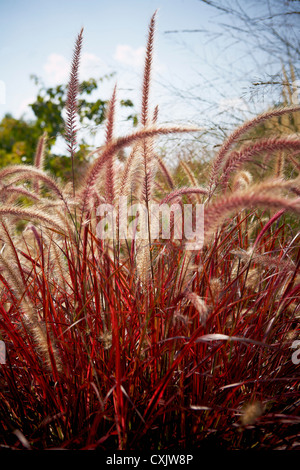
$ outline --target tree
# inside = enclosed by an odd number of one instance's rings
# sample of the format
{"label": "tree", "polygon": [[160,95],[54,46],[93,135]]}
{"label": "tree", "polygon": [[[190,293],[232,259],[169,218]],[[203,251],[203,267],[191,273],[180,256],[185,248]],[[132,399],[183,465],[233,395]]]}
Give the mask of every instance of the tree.
{"label": "tree", "polygon": [[37,142],[41,134],[41,131],[35,122],[27,121],[23,119],[15,119],[11,114],[6,114],[0,124],[0,168],[9,164],[15,164],[31,162],[35,153]]}
{"label": "tree", "polygon": [[[0,168],[9,164],[29,163],[33,162],[38,140],[43,133],[47,132],[46,168],[50,170],[58,177],[69,178],[71,173],[71,162],[69,157],[62,155],[55,155],[51,151],[58,137],[64,135],[65,124],[64,116],[67,94],[67,85],[58,85],[54,87],[46,87],[38,77],[31,76],[39,88],[35,101],[30,106],[35,116],[33,120],[17,119],[7,114],[0,123]],[[92,100],[91,95],[97,90],[100,83],[105,79],[110,79],[111,75],[97,80],[93,78],[81,82],[79,87],[80,91],[78,106],[80,124],[92,128],[102,124],[105,118],[108,101],[99,98]],[[83,137],[79,143],[79,149],[76,156],[77,174],[80,178],[79,168],[84,169],[88,163],[87,157],[89,146]],[[131,100],[120,100],[120,106],[132,109],[134,105]],[[136,114],[132,112],[126,117],[136,125],[137,121]]]}
{"label": "tree", "polygon": [[[168,31],[164,33],[172,37],[196,57],[199,65],[198,79],[187,91],[179,90],[178,95],[196,105],[204,116],[207,127],[211,127],[220,133],[227,133],[236,125],[272,105],[276,105],[282,100],[282,89],[287,86],[292,87],[295,98],[299,90],[300,64],[299,23],[300,15],[300,0],[269,0],[262,2],[255,0],[244,2],[237,0],[199,0],[210,19],[204,24],[198,23],[200,28]],[[192,49],[188,38],[196,33],[199,37],[199,48]],[[288,69],[292,63],[294,75],[287,76],[283,71],[283,67]],[[215,77],[209,75],[212,69]],[[208,68],[202,67],[206,63]]]}
{"label": "tree", "polygon": [[[47,132],[49,138],[55,138],[64,133],[64,126],[63,111],[66,105],[67,89],[67,85],[60,85],[53,87],[47,88],[37,76],[33,75],[32,77],[36,84],[40,87],[35,102],[30,105],[36,117],[36,122],[43,132]],[[93,78],[81,82],[79,86],[80,94],[78,104],[79,120],[81,124],[97,126],[101,124],[104,120],[108,101],[100,99],[94,100],[89,100],[89,97],[97,90],[99,85],[103,80],[111,78],[113,74],[102,77],[97,80]],[[130,100],[120,100],[120,106],[132,108],[134,103]],[[134,114],[130,114],[127,119],[132,120],[135,125],[136,122]]]}

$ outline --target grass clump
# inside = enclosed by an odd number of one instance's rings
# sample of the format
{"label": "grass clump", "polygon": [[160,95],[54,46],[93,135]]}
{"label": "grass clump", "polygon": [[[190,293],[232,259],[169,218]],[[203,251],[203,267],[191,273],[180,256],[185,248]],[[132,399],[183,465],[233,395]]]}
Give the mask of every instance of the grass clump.
{"label": "grass clump", "polygon": [[[158,125],[158,108],[151,111],[149,96],[155,22],[155,14],[150,21],[143,82],[140,126],[133,134],[115,138],[114,131],[116,87],[113,93],[107,116],[106,142],[91,153],[92,162],[81,184],[64,187],[43,169],[43,153],[47,136],[41,136],[34,165],[8,166],[0,171],[0,339],[6,343],[7,359],[0,369],[0,444],[5,447],[39,449],[59,448],[70,449],[139,450],[295,448],[299,429],[299,370],[292,360],[291,346],[299,337],[300,262],[299,239],[300,188],[298,155],[300,150],[299,136],[274,136],[240,145],[242,137],[253,127],[270,118],[299,111],[299,107],[275,109],[259,116],[237,129],[223,144],[211,164],[209,175],[199,175],[185,163],[181,166],[191,186],[178,187],[171,171],[155,151],[155,137],[176,133],[197,132],[197,128]],[[149,208],[151,204],[204,204],[204,240],[202,249],[187,250],[187,239],[175,237],[175,218],[169,238],[152,237],[147,217],[148,236],[141,241],[136,226],[131,239],[121,238],[119,215],[116,219],[116,238],[100,239],[97,231],[102,219],[98,211],[99,204],[118,205],[120,196],[127,196],[130,202]],[[76,153],[76,122],[79,62],[83,34],[81,30],[76,42],[71,72],[67,105],[66,139],[72,162]],[[266,154],[280,160],[274,174],[257,183],[243,166],[254,158]],[[287,160],[294,165],[294,179],[284,178],[282,168]],[[116,154],[127,147],[131,149],[122,167],[117,165]],[[18,204],[20,194],[31,201],[30,207]],[[25,229],[16,232],[16,226],[21,220]]]}

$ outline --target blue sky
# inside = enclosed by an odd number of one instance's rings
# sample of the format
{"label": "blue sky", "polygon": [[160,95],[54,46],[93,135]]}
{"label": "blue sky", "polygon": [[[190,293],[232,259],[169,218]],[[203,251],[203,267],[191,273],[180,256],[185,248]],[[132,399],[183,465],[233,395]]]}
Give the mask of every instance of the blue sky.
{"label": "blue sky", "polygon": [[[213,110],[213,116],[237,104],[243,109],[242,99],[243,83],[233,82],[234,75],[246,70],[247,64],[244,58],[246,51],[238,44],[228,51],[221,49],[219,44],[211,40],[217,29],[217,12],[198,0],[9,0],[0,0],[0,83],[5,84],[5,100],[0,101],[0,118],[8,111],[18,118],[23,114],[30,116],[29,103],[33,101],[38,89],[29,75],[36,74],[48,86],[67,82],[75,37],[84,26],[84,39],[81,64],[81,78],[100,77],[108,73],[116,72],[115,78],[102,84],[98,95],[108,99],[117,80],[120,98],[131,98],[139,110],[143,62],[148,24],[153,13],[158,9],[152,94],[153,105],[159,104],[161,121],[192,121],[201,125],[212,110],[204,103],[217,102],[217,108]],[[208,28],[211,35],[187,34],[172,34],[165,31]]]}
{"label": "blue sky", "polygon": [[[186,65],[185,55],[163,31],[188,27],[197,27],[202,20],[206,9],[196,0],[54,0],[50,1],[38,0],[0,0],[0,51],[1,67],[0,78],[6,85],[6,101],[0,108],[1,115],[8,111],[18,115],[26,110],[26,104],[36,95],[36,88],[29,76],[33,73],[42,78],[46,85],[52,85],[66,81],[75,38],[80,29],[84,26],[84,40],[81,75],[84,78],[101,76],[110,72],[118,72],[116,78],[120,88],[133,88],[137,89],[140,85],[147,29],[151,15],[159,7],[156,38],[156,59],[155,72],[168,78],[174,74],[189,80],[188,73],[182,74],[183,69]],[[107,86],[102,93],[108,93]]]}

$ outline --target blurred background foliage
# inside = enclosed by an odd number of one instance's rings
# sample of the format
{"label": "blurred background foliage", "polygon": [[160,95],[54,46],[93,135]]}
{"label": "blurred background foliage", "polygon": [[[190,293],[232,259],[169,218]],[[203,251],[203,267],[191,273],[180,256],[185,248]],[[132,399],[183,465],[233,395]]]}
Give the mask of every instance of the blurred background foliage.
{"label": "blurred background foliage", "polygon": [[[200,77],[201,59],[195,55],[199,70],[199,85],[188,91],[174,89],[174,101],[180,97],[188,102],[193,101],[201,112],[201,119],[206,119],[205,129],[200,138],[182,141],[177,138],[168,142],[169,147],[161,146],[158,151],[160,156],[172,170],[176,184],[186,184],[189,177],[180,162],[187,163],[199,184],[204,184],[209,161],[221,143],[234,127],[253,117],[260,111],[268,111],[264,107],[258,111],[253,102],[259,97],[262,105],[266,96],[272,107],[295,105],[299,103],[300,74],[300,50],[299,35],[300,1],[278,0],[263,2],[256,0],[241,3],[236,0],[200,0],[216,12],[214,27],[216,31],[212,30],[210,25],[202,25],[199,18],[199,30],[188,29],[163,32],[176,44],[180,44],[190,52],[189,36],[198,34],[200,43],[216,41],[220,48],[224,47],[224,53],[232,52],[232,63],[227,63],[227,70],[221,70],[218,64],[211,64],[215,69],[217,83],[212,83]],[[30,119],[22,117],[18,119],[11,115],[5,115],[0,123],[0,168],[9,164],[32,163],[39,137],[46,131],[48,137],[46,153],[46,168],[59,178],[67,180],[71,178],[71,162],[66,150],[57,153],[56,141],[64,135],[64,110],[68,85],[62,84],[49,88],[36,76],[31,76],[38,88],[36,98],[30,106],[34,117]],[[110,80],[114,74],[110,74],[98,79],[92,78],[81,82],[79,101],[79,127],[88,128],[90,133],[95,133],[102,129],[108,101],[94,96],[103,80]],[[243,98],[233,106],[231,120],[222,120],[222,111],[218,112],[218,118],[211,122],[206,115],[205,109],[218,109],[217,102],[207,102],[209,91],[217,87],[222,77],[232,83],[245,83]],[[252,139],[298,133],[300,129],[300,112],[271,119],[262,123],[246,135],[240,145]],[[88,156],[90,147],[83,134],[79,134],[78,143],[78,150],[75,161],[75,177],[79,181],[89,164]],[[118,103],[128,115],[124,118],[135,126],[139,123],[134,104],[130,99],[123,99]],[[245,46],[246,58],[252,73],[239,69],[234,63],[241,40]],[[255,179],[259,177],[269,164],[269,172],[273,171],[274,158],[268,162],[256,161],[248,166]],[[285,167],[286,172],[292,171],[292,166],[287,163]],[[247,102],[247,112],[243,111],[244,102]],[[226,109],[226,117],[230,110]]]}
{"label": "blurred background foliage", "polygon": [[[68,155],[55,154],[52,150],[58,138],[64,135],[64,112],[67,95],[67,85],[60,84],[54,87],[47,88],[37,76],[31,76],[39,88],[35,100],[30,106],[35,117],[29,120],[24,118],[17,119],[7,113],[0,123],[0,168],[10,164],[32,164],[36,150],[38,139],[43,133],[47,133],[47,142],[45,167],[58,177],[67,180],[71,177],[71,161]],[[105,79],[111,79],[112,75],[97,79],[91,78],[80,83],[80,91],[78,103],[79,113],[79,126],[88,127],[93,133],[104,122],[108,100],[93,99],[93,94],[98,88],[100,83]],[[80,179],[88,164],[89,145],[82,136],[78,143],[78,150],[75,161],[76,179]],[[120,100],[119,105],[130,110],[126,120],[131,120],[134,127],[137,123],[137,117],[133,110],[133,101],[129,100]]]}

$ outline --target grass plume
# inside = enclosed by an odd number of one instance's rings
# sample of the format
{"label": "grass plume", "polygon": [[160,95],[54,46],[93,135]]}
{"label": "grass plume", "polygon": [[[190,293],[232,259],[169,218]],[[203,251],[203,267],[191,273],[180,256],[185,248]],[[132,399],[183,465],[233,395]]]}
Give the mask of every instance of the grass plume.
{"label": "grass plume", "polygon": [[79,67],[83,38],[83,28],[82,28],[76,39],[73,56],[68,87],[67,97],[66,112],[67,116],[65,126],[65,136],[68,146],[68,148],[72,162],[73,195],[75,197],[75,184],[74,161],[75,156],[77,148],[77,130],[76,121],[78,117],[78,103],[77,98],[79,91]]}

